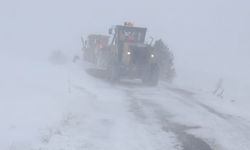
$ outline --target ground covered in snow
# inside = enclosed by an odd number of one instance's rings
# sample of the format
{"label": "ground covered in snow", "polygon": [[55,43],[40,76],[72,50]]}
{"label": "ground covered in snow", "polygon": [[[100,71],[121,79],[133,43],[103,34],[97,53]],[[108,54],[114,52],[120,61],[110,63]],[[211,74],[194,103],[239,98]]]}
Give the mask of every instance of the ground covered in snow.
{"label": "ground covered in snow", "polygon": [[[0,88],[1,92],[0,97],[0,116],[1,120],[0,129],[0,149],[19,150],[115,150],[190,150],[250,150],[250,113],[247,108],[248,103],[227,98],[222,99],[214,96],[211,92],[204,90],[197,90],[164,83],[160,83],[158,87],[148,87],[142,86],[138,81],[123,81],[118,84],[111,84],[102,78],[95,76],[87,71],[91,66],[82,62],[72,63],[61,55],[59,59],[52,55],[45,60],[32,60],[28,59],[24,56],[14,56],[7,53],[2,53],[0,61],[0,65],[2,69],[0,81],[1,83]],[[17,64],[15,60],[19,60]]]}

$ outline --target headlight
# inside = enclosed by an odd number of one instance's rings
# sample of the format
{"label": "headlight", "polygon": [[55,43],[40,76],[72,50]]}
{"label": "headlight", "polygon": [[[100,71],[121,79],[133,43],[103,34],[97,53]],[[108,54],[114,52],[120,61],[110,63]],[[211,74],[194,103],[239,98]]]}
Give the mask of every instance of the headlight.
{"label": "headlight", "polygon": [[154,58],[155,57],[154,54],[151,54],[151,58]]}
{"label": "headlight", "polygon": [[132,54],[130,53],[132,52],[127,52],[128,55]]}

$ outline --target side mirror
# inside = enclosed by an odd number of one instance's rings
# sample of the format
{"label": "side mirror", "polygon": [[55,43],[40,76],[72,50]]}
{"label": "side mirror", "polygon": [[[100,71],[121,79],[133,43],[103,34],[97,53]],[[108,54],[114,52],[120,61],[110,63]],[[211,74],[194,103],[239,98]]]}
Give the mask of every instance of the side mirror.
{"label": "side mirror", "polygon": [[87,40],[84,41],[85,46],[86,48],[88,43]]}
{"label": "side mirror", "polygon": [[81,35],[81,40],[83,48],[86,46],[85,43],[85,41],[83,37]]}
{"label": "side mirror", "polygon": [[152,46],[154,39],[151,35],[150,37],[151,40],[150,45]]}
{"label": "side mirror", "polygon": [[113,33],[113,29],[111,27],[109,30],[109,34],[111,35]]}

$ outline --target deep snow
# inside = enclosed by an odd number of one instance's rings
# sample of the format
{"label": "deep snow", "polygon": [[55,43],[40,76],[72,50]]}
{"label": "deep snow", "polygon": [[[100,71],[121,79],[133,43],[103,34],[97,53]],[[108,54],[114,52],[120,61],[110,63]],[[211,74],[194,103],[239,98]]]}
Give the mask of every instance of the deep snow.
{"label": "deep snow", "polygon": [[151,150],[160,149],[186,150],[203,148],[205,150],[216,149],[229,150],[248,150],[250,146],[250,114],[247,108],[250,104],[245,101],[233,100],[226,98],[221,99],[214,96],[210,90],[194,89],[161,83],[157,88],[145,87],[136,82],[125,81],[120,84],[113,85],[100,78],[93,77],[85,71],[89,66],[88,64],[81,62],[74,64],[70,62],[71,58],[67,56],[66,62],[58,64],[51,61],[49,52],[46,59],[29,59],[24,55],[15,56],[8,53],[2,53],[1,58],[1,66],[2,70],[1,79],[1,110],[1,141],[0,148],[13,150],[32,149],[38,150],[85,149],[127,149],[146,149]]}

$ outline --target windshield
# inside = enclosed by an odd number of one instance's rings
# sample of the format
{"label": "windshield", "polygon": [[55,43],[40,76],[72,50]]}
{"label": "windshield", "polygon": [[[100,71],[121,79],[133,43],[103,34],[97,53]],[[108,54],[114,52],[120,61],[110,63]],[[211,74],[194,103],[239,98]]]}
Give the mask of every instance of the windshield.
{"label": "windshield", "polygon": [[119,29],[118,33],[119,41],[126,42],[132,42],[143,43],[145,39],[145,37],[146,29],[129,28],[124,27],[124,28]]}

